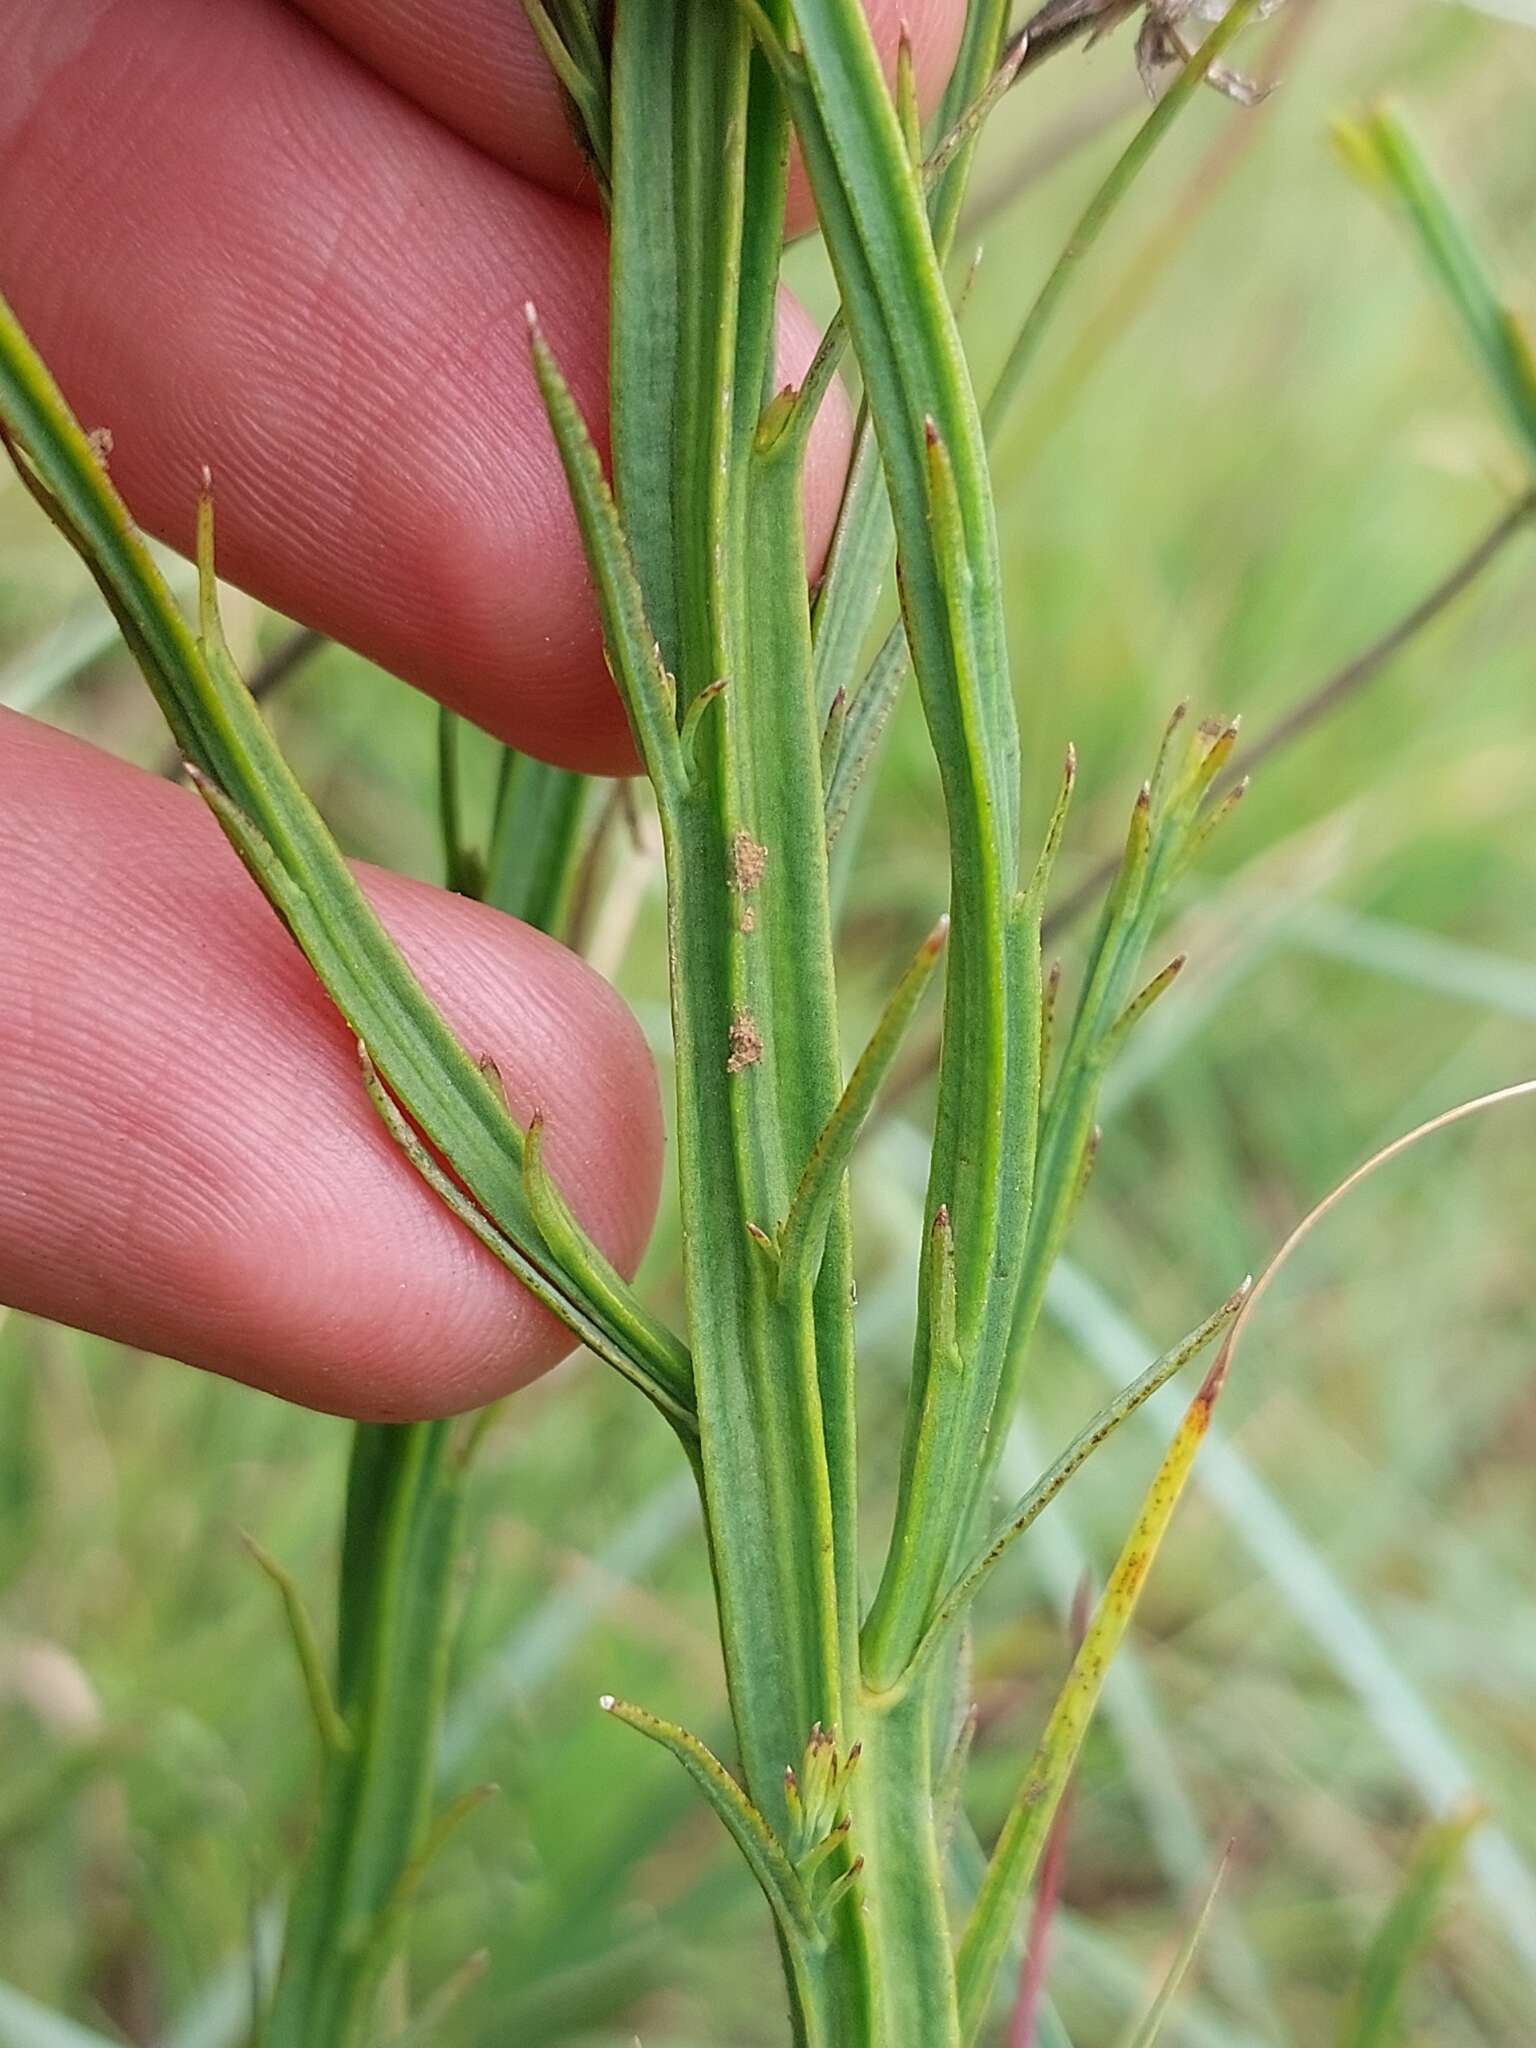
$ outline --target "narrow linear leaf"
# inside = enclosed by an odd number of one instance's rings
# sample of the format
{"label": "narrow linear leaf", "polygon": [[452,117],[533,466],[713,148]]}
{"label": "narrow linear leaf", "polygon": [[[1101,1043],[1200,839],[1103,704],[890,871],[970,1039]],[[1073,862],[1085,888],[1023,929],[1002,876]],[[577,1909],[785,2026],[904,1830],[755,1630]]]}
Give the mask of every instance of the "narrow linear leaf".
{"label": "narrow linear leaf", "polygon": [[610,660],[642,757],[660,798],[677,798],[684,787],[683,756],[676,721],[675,687],[663,663],[607,479],[585,423],[530,305],[527,310],[535,372],[570,490],[600,608]]}
{"label": "narrow linear leaf", "polygon": [[685,769],[690,776],[694,773],[699,732],[705,718],[711,715],[729,685],[729,678],[718,678],[698,691],[689,705],[681,724],[680,739]]}
{"label": "narrow linear leaf", "polygon": [[540,0],[522,0],[523,10],[566,99],[570,123],[579,146],[597,180],[600,193],[606,202],[611,180],[611,140],[606,69],[598,50],[590,19],[581,6],[554,8],[561,18],[558,26]]}
{"label": "narrow linear leaf", "polygon": [[1384,107],[1357,127],[1340,123],[1339,138],[1351,159],[1396,199],[1417,238],[1420,251],[1462,327],[1483,372],[1523,442],[1527,457],[1536,461],[1536,359],[1530,337],[1497,288],[1483,254],[1404,118],[1396,110]]}
{"label": "narrow linear leaf", "polygon": [[837,842],[855,797],[870,766],[911,660],[901,624],[893,626],[875,657],[864,680],[848,707],[835,765],[826,782],[825,809],[828,850]]}
{"label": "narrow linear leaf", "polygon": [[468,1956],[420,2007],[401,2032],[391,2037],[385,2048],[429,2048],[441,2038],[439,2030],[446,2019],[485,1973],[490,1959],[489,1951],[481,1949]]}
{"label": "narrow linear leaf", "polygon": [[934,1790],[934,1813],[941,1842],[947,1846],[957,1816],[961,1810],[962,1791],[979,1723],[979,1708],[973,1702],[967,1710],[946,1756]]}
{"label": "narrow linear leaf", "polygon": [[670,1752],[699,1787],[741,1851],[771,1907],[787,1945],[797,1952],[809,1945],[819,1945],[821,1938],[812,1906],[786,1852],[744,1790],[707,1747],[687,1731],[613,1695],[604,1695],[599,1703],[604,1711]]}
{"label": "narrow linear leaf", "polygon": [[1206,1930],[1230,1862],[1233,1846],[1229,1843],[1217,1865],[1201,1904],[1154,2000],[1145,2017],[1128,2040],[1125,2048],[1156,2048]]}
{"label": "narrow linear leaf", "polygon": [[493,823],[479,899],[540,930],[563,937],[582,851],[582,826],[590,785],[586,776],[550,765],[509,749],[503,749]]}
{"label": "narrow linear leaf", "polygon": [[1227,1353],[1223,1352],[1192,1402],[1144,1500],[1141,1514],[1118,1560],[999,1837],[958,1951],[957,1970],[963,2037],[974,2043],[986,2019],[998,1974],[1060,1798],[1074,1768],[1101,1692],[1108,1666],[1133,1617],[1151,1567],[1187,1481],[1226,1375]]}
{"label": "narrow linear leaf", "polygon": [[949,921],[943,918],[925,940],[898,983],[802,1173],[779,1237],[779,1286],[781,1299],[793,1290],[814,1286],[831,1217],[860,1133],[900,1047],[945,944]]}
{"label": "narrow linear leaf", "polygon": [[1134,997],[1111,1026],[1105,1038],[1105,1060],[1112,1060],[1136,1025],[1175,983],[1187,964],[1187,955],[1179,954],[1152,977]]}
{"label": "narrow linear leaf", "polygon": [[[402,1869],[387,1901],[374,1917],[361,1964],[361,1992],[355,2009],[363,2016],[379,2002],[379,1990],[402,1947],[406,1918],[426,1873],[451,1835],[477,1810],[500,1791],[496,1784],[486,1783],[472,1787],[450,1802],[433,1820]],[[368,2048],[372,2030],[366,2037],[352,2031],[338,2048]]]}
{"label": "narrow linear leaf", "polygon": [[985,703],[988,683],[980,668],[974,632],[976,580],[972,565],[971,548],[954,463],[936,421],[930,416],[924,422],[928,520],[939,587],[947,616],[950,657],[959,673],[961,687],[957,700],[974,745],[985,745],[987,737],[975,712]]}
{"label": "narrow linear leaf", "polygon": [[339,1756],[353,1748],[353,1735],[334,1698],[314,1625],[297,1584],[283,1566],[250,1533],[242,1530],[239,1537],[250,1556],[279,1592],[312,1715],[323,1749]]}
{"label": "narrow linear leaf", "polygon": [[[836,690],[847,687],[889,575],[893,532],[868,406],[864,406],[855,429],[854,452],[814,612],[816,696],[824,711]],[[974,143],[986,114],[997,102],[997,61],[1002,52],[1008,16],[1007,0],[975,0],[967,7],[961,45],[938,116],[943,139],[923,167],[936,256],[941,264],[948,260],[969,175]],[[886,711],[906,672],[904,641],[899,626],[879,657],[898,650]],[[835,365],[846,339],[846,317],[840,308],[825,336]],[[844,820],[829,806],[829,844]],[[883,709],[869,739],[873,752],[885,716]]]}
{"label": "narrow linear leaf", "polygon": [[472,1197],[451,1178],[432,1155],[388,1091],[376,1069],[366,1047],[358,1043],[364,1082],[370,1100],[392,1138],[433,1192],[490,1252],[512,1271],[589,1349],[642,1390],[687,1440],[697,1435],[697,1420],[687,1388],[679,1388],[655,1376],[648,1364],[633,1358],[565,1300],[536,1271],[530,1280],[528,1262]]}
{"label": "narrow linear leaf", "polygon": [[577,1280],[586,1298],[600,1308],[611,1327],[681,1405],[693,1405],[693,1365],[686,1344],[647,1310],[634,1291],[581,1226],[548,1171],[544,1159],[545,1119],[537,1114],[524,1137],[524,1176],[530,1209],[540,1233],[564,1271]]}
{"label": "narrow linear leaf", "polygon": [[615,1363],[621,1348],[555,1273],[544,1271],[523,1192],[520,1131],[393,944],[314,807],[289,769],[229,655],[218,620],[213,568],[211,493],[205,488],[199,512],[200,635],[194,635],[81,428],[8,308],[0,300],[0,435],[16,460],[18,473],[80,553],[115,615],[203,796],[382,1076],[428,1145],[448,1163],[511,1249],[510,1270],[584,1343]]}
{"label": "narrow linear leaf", "polygon": [[899,121],[910,159],[915,168],[923,170],[922,123],[910,33],[903,22],[899,35],[895,102]]}
{"label": "narrow linear leaf", "polygon": [[850,1894],[857,1894],[863,1883],[864,1861],[863,1857],[855,1857],[850,1866],[831,1883],[817,1909],[822,1924],[829,1927],[834,1923],[837,1910]]}
{"label": "narrow linear leaf", "polygon": [[977,138],[986,121],[1020,76],[1029,53],[1029,39],[1022,31],[1011,43],[982,89],[963,110],[927,155],[922,167],[925,182],[936,186],[955,161]]}
{"label": "narrow linear leaf", "polygon": [[500,1787],[494,1783],[486,1782],[471,1787],[451,1801],[432,1821],[420,1846],[402,1871],[390,1909],[395,1915],[404,1914],[428,1870],[452,1835],[481,1807],[500,1794]]}
{"label": "narrow linear leaf", "polygon": [[[1057,1929],[1072,1826],[1076,1776],[1075,1772],[1064,1787],[1045,1844],[1024,1935],[1015,1997],[1008,2027],[1007,2048],[1040,2048],[1053,1943]],[[1077,1654],[1087,1625],[1091,1586],[1085,1573],[1074,1595],[1070,1618],[1070,1654]]]}
{"label": "narrow linear leaf", "polygon": [[1022,901],[1024,911],[1038,923],[1043,920],[1045,903],[1064,832],[1075,784],[1078,764],[1075,746],[1069,744],[1065,756],[1060,787],[1047,827],[1039,857]]}
{"label": "narrow linear leaf", "polygon": [[1484,1809],[1472,1803],[1425,1830],[1398,1893],[1368,1949],[1350,2006],[1339,2035],[1339,2048],[1386,2048],[1405,2037],[1400,2015],[1409,1979],[1428,1951],[1446,1894],[1461,1868],[1468,1841],[1486,1817]]}
{"label": "narrow linear leaf", "polygon": [[1153,1361],[1141,1375],[1098,1412],[1027,1493],[967,1567],[946,1599],[913,1660],[912,1675],[942,1640],[951,1626],[967,1611],[998,1564],[1083,1465],[1153,1395],[1213,1342],[1239,1313],[1252,1284],[1247,1282],[1176,1346]]}
{"label": "narrow linear leaf", "polygon": [[467,843],[464,827],[460,759],[460,718],[442,706],[437,716],[437,751],[438,809],[442,847],[444,884],[451,892],[478,898],[482,893],[485,872],[479,856]]}
{"label": "narrow linear leaf", "polygon": [[842,750],[847,721],[848,699],[846,691],[840,688],[835,692],[824,724],[821,747],[822,784],[824,793],[832,782]]}

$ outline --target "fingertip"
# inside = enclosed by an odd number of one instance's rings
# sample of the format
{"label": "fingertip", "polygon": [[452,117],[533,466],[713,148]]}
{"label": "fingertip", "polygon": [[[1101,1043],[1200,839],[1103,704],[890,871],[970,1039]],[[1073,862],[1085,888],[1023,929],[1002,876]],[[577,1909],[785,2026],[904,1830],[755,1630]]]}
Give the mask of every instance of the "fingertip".
{"label": "fingertip", "polygon": [[[0,1300],[236,1378],[304,1405],[373,1420],[403,1421],[470,1408],[519,1386],[571,1350],[571,1337],[449,1212],[399,1153],[365,1096],[353,1037],[197,800],[57,733],[0,714],[0,840],[8,886],[0,905],[0,1127],[6,1131],[6,1174],[0,1178]],[[550,1164],[577,1215],[620,1270],[632,1272],[648,1235],[659,1188],[662,1127],[655,1071],[637,1025],[617,995],[572,953],[495,911],[379,871],[360,875],[381,916],[468,1050],[495,1058],[517,1116],[545,1112]]]}

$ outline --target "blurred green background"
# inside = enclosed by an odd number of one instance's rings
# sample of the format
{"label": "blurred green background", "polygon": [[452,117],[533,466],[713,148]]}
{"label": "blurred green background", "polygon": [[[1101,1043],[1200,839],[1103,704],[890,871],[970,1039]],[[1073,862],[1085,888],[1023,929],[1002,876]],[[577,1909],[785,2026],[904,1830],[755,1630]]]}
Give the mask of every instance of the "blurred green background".
{"label": "blurred green background", "polygon": [[[1052,1989],[1076,2048],[1110,2048],[1155,1984],[1224,1843],[1233,1865],[1171,2043],[1308,2043],[1335,2039],[1358,1963],[1427,1817],[1472,1787],[1491,1811],[1416,1980],[1402,2038],[1443,2048],[1513,2048],[1536,2039],[1536,1275],[1530,1248],[1536,1106],[1520,1105],[1431,1141],[1350,1198],[1267,1302],[1089,1748],[1072,1828]],[[1417,602],[1531,482],[1397,224],[1348,177],[1328,142],[1329,116],[1387,92],[1406,104],[1519,303],[1536,304],[1536,33],[1440,0],[1322,0],[1287,30],[1286,86],[1257,117],[1204,95],[1092,260],[997,457],[1030,806],[1042,823],[1069,738],[1083,762],[1062,890],[1114,846],[1171,704],[1242,716],[1257,737]],[[1527,531],[1344,712],[1273,760],[1184,893],[1167,944],[1193,961],[1114,1081],[1096,1185],[1053,1294],[1010,1464],[1024,1481],[1120,1380],[1207,1311],[1361,1157],[1441,1107],[1536,1072],[1536,534]],[[235,2048],[246,2012],[250,1937],[264,1944],[311,1809],[316,1749],[273,1596],[235,1540],[245,1526],[290,1566],[327,1617],[346,1427],[70,1332],[11,1317],[0,1347],[0,2045],[75,2048],[103,2040]],[[474,1479],[442,1783],[502,1788],[454,1837],[426,1887],[412,1954],[426,1988],[484,1949],[487,1967],[431,2038],[446,2044],[766,2048],[783,2040],[774,1956],[750,1882],[675,1768],[594,1711],[610,1687],[721,1737],[724,1721],[708,1585],[686,1478],[664,1431],[601,1369],[575,1361],[500,1413]],[[965,319],[983,378],[1137,110],[1127,36],[1049,65],[996,120],[974,192],[989,211]],[[970,1812],[987,1835],[1064,1668],[1064,1612],[1079,1576],[1110,1561],[1155,1454],[1156,1419],[1118,1439],[1046,1517],[987,1603],[975,1655],[981,1724]],[[419,697],[331,649],[273,700],[280,736],[350,851],[435,876],[432,713]],[[150,765],[164,752],[149,698],[105,636],[75,563],[9,481],[0,486],[0,697]],[[945,899],[936,787],[913,705],[899,713],[845,900],[848,1044]],[[920,1086],[901,1096],[861,1154],[856,1183],[870,1466],[889,1471],[913,1289],[928,1105]],[[643,849],[620,861],[589,942],[667,1058],[659,875]],[[664,1215],[646,1272],[656,1299],[677,1313],[676,1228]],[[233,624],[253,654],[282,637],[282,623],[236,606]],[[809,251],[794,259],[809,295],[825,290]]]}

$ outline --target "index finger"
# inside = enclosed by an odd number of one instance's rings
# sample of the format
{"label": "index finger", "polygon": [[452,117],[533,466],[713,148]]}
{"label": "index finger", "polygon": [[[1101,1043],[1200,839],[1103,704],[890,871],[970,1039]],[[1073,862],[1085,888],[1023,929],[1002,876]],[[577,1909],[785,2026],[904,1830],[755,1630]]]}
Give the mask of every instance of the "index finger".
{"label": "index finger", "polygon": [[[86,426],[111,429],[113,476],[143,525],[185,548],[204,464],[219,476],[221,568],[264,600],[352,645],[520,747],[578,768],[621,773],[635,766],[624,715],[605,671],[583,558],[528,358],[522,304],[533,298],[582,407],[597,426],[605,412],[606,248],[594,213],[514,175],[402,96],[280,0],[0,0],[0,178],[0,281]],[[841,486],[845,421],[829,409],[810,473],[811,518],[825,528]],[[786,375],[808,360],[815,337],[805,316],[786,311]]]}

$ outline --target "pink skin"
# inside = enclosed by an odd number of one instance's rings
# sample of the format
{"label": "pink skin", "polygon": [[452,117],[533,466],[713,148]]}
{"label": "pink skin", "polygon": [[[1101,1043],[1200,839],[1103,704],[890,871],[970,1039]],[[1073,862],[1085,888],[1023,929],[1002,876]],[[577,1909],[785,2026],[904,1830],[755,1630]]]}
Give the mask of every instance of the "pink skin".
{"label": "pink skin", "polygon": [[[528,368],[521,304],[532,298],[589,417],[604,409],[604,243],[523,20],[500,0],[0,0],[0,282],[86,424],[113,430],[113,476],[148,529],[185,545],[202,464],[217,476],[222,568],[263,598],[348,642],[523,748],[597,772],[630,767],[630,740],[603,666],[578,544]],[[349,1041],[197,802],[50,731],[8,717],[0,730],[0,1299],[344,1413],[395,1418],[460,1409],[521,1383],[563,1353],[565,1338],[443,1213],[392,1152],[361,1095]],[[650,1060],[618,999],[558,947],[490,911],[376,874],[368,888],[473,1050],[494,1053],[520,1110],[547,1109],[552,1159],[574,1204],[615,1260],[632,1268],[655,1212],[662,1130]],[[910,17],[921,79],[941,79],[963,10],[959,0],[871,4],[888,50],[899,10]],[[807,512],[813,548],[827,533],[846,455],[847,417],[828,407],[811,462]],[[805,314],[785,303],[782,347],[791,375],[815,341]]]}

